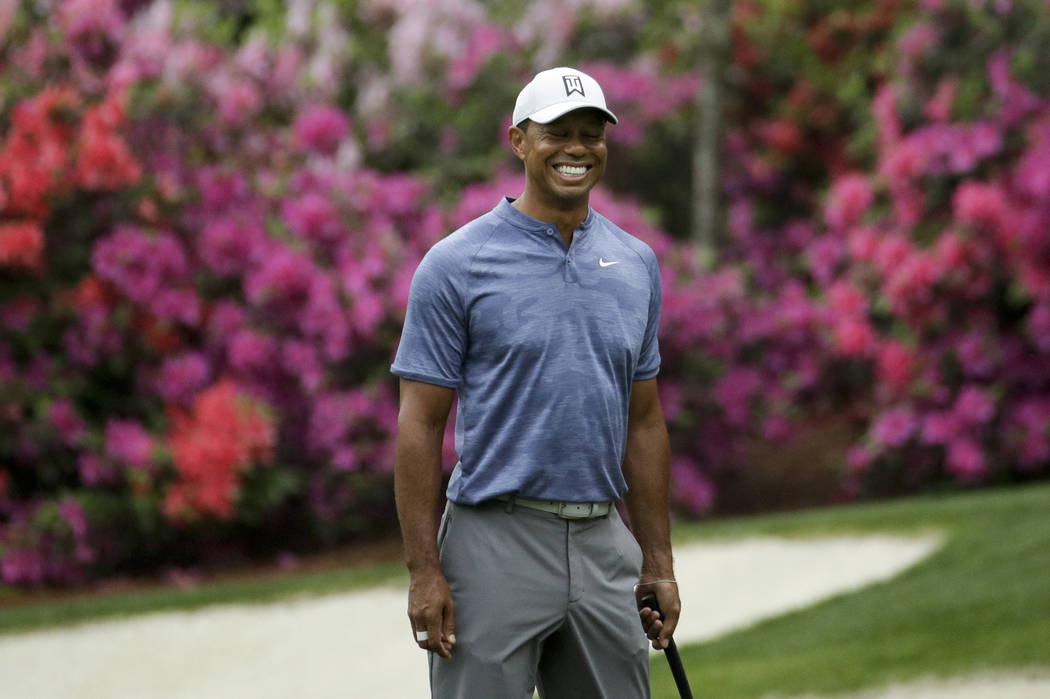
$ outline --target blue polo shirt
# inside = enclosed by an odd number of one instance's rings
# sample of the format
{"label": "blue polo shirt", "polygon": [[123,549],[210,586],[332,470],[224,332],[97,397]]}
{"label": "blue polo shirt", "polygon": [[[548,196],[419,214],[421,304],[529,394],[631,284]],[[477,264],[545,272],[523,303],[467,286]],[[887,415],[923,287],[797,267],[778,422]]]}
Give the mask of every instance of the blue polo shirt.
{"label": "blue polo shirt", "polygon": [[413,277],[401,340],[391,370],[398,376],[458,390],[455,443],[459,459],[447,488],[448,499],[467,506],[501,495],[580,502],[617,500],[627,491],[622,471],[627,435],[628,411],[633,381],[655,378],[660,366],[657,332],[661,303],[661,284],[657,260],[651,248],[591,209],[567,249],[555,226],[519,213],[508,198],[438,243],[424,257]]}

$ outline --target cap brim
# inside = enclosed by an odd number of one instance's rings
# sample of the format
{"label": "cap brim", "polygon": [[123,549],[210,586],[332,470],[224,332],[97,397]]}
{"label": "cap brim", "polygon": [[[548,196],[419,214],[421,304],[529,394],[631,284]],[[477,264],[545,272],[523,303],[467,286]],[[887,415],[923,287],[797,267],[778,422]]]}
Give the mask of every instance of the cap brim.
{"label": "cap brim", "polygon": [[619,123],[617,117],[609,110],[601,107],[589,102],[581,101],[572,101],[555,104],[539,110],[526,118],[538,123],[544,124],[549,123],[570,112],[580,109],[594,109],[602,113],[609,122],[613,124]]}

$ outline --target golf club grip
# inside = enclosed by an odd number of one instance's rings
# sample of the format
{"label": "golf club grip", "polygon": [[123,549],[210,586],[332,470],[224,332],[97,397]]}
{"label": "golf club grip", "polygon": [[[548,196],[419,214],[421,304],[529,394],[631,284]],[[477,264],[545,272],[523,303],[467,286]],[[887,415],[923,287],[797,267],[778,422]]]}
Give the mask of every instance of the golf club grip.
{"label": "golf club grip", "polygon": [[[676,643],[672,637],[669,641],[669,645],[664,651],[674,680],[679,693],[682,699],[693,699],[692,693]],[[638,602],[639,609],[647,607],[658,613],[663,617],[656,595],[652,593],[647,593]]]}

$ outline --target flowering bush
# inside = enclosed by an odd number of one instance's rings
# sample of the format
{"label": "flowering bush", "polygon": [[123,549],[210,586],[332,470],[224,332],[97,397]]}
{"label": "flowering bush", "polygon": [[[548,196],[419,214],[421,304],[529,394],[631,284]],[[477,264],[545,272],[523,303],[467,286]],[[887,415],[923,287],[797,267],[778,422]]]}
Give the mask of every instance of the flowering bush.
{"label": "flowering bush", "polygon": [[[1050,422],[1043,379],[1047,358],[1040,336],[1046,302],[1046,181],[1048,94],[1035,88],[1046,32],[1037,3],[927,2],[906,9],[893,2],[852,3],[829,15],[770,3],[739,3],[734,6],[734,64],[744,69],[742,97],[725,144],[729,151],[729,253],[751,277],[743,314],[752,327],[771,308],[777,328],[759,338],[776,341],[761,352],[738,327],[727,361],[747,366],[725,372],[715,386],[734,380],[730,390],[714,393],[723,416],[755,419],[739,405],[757,396],[758,410],[812,413],[830,407],[848,412],[856,427],[858,442],[849,454],[844,492],[892,492],[946,479],[967,483],[1005,481],[1045,471],[1050,460]],[[806,47],[770,51],[790,44],[794,35],[804,37]],[[751,98],[766,100],[770,107],[754,111]]]}
{"label": "flowering bush", "polygon": [[[903,489],[948,480],[974,484],[1044,472],[1050,460],[1048,198],[1050,186],[1050,104],[1036,77],[1044,74],[1046,30],[1035,8],[1020,3],[925,0],[914,7],[891,1],[837,3],[835,11],[765,0],[732,4],[732,87],[725,140],[726,240],[713,269],[682,239],[693,99],[700,84],[692,63],[700,18],[693,3],[669,3],[646,12],[640,32],[633,0],[547,0],[490,7],[472,0],[261,3],[245,32],[217,19],[209,3],[62,0],[53,7],[0,2],[0,581],[32,585],[218,558],[233,552],[318,546],[394,525],[391,488],[397,388],[388,371],[415,265],[440,236],[521,190],[523,179],[502,138],[517,87],[541,66],[578,63],[599,79],[622,123],[610,131],[613,166],[592,204],[657,250],[664,272],[661,396],[674,444],[674,499],[683,511],[700,513],[716,502],[719,478],[747,464],[750,442],[791,440],[797,424],[845,413],[858,438],[843,462],[845,494]],[[456,459],[446,439],[446,467]]]}

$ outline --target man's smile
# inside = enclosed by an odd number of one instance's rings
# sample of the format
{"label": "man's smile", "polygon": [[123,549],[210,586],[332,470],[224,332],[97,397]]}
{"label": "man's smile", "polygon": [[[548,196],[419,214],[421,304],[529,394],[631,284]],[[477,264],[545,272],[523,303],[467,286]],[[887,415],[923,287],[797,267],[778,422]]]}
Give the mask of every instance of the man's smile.
{"label": "man's smile", "polygon": [[554,166],[554,169],[565,178],[574,179],[580,178],[587,174],[591,166],[585,165],[558,164]]}

